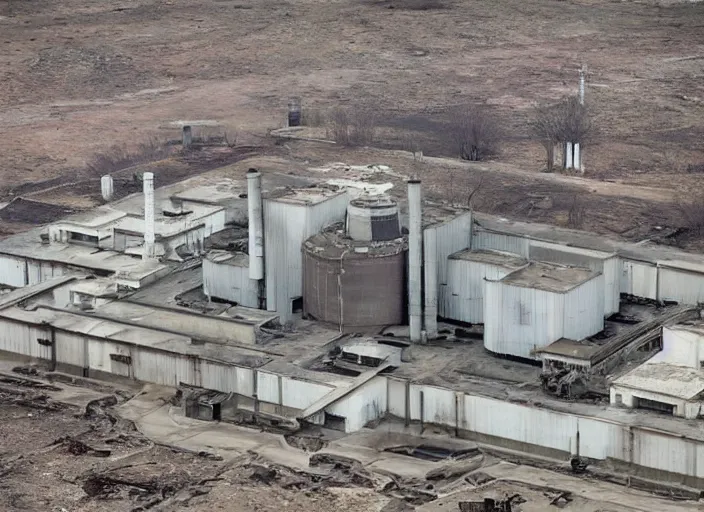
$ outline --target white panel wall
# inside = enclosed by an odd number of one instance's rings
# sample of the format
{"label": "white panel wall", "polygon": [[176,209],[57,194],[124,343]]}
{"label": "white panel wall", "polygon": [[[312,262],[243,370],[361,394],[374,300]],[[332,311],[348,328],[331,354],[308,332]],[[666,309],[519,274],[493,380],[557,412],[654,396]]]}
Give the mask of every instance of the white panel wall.
{"label": "white panel wall", "polygon": [[388,408],[387,399],[387,379],[384,377],[377,377],[369,381],[327,408],[326,412],[334,415],[346,417],[345,432],[354,432],[360,430],[368,423],[384,416]]}
{"label": "white panel wall", "polygon": [[446,291],[443,299],[445,304],[443,317],[470,323],[484,323],[484,279],[499,280],[510,272],[504,267],[487,263],[452,258],[448,260],[448,273]]}
{"label": "white panel wall", "polygon": [[[436,245],[433,249],[426,245],[423,251],[434,250],[437,263],[438,303],[438,315],[447,318],[453,318],[448,316],[445,307],[447,303],[446,298],[448,294],[447,285],[451,282],[448,272],[448,258],[451,254],[470,247],[471,243],[472,217],[471,211],[457,217],[445,223],[432,226],[424,230],[424,240],[427,232],[431,230],[435,231],[436,237]],[[425,259],[423,264],[427,266],[427,255],[424,254]]]}
{"label": "white panel wall", "polygon": [[604,315],[607,316],[618,312],[620,308],[620,291],[621,284],[620,280],[621,266],[621,262],[618,257],[614,256],[602,262],[604,263],[603,273],[604,275],[604,290],[605,294],[604,307]]}
{"label": "white panel wall", "polygon": [[704,301],[704,274],[699,274],[692,272],[663,267],[659,267],[659,299],[664,300],[674,300],[681,303],[688,304],[697,304]]}
{"label": "white panel wall", "polygon": [[39,344],[36,339],[50,339],[51,335],[51,328],[38,328],[18,323],[5,320],[0,320],[0,350],[46,360],[51,360],[51,347]]}
{"label": "white panel wall", "polygon": [[[410,394],[410,403],[411,419],[417,421],[422,420],[423,422],[444,425],[455,426],[456,412],[455,394],[452,390],[423,385],[411,385]],[[421,416],[421,391],[423,394],[422,418]]]}
{"label": "white panel wall", "polygon": [[691,331],[664,326],[662,330],[662,350],[654,355],[648,362],[661,362],[690,367],[696,369],[700,369],[700,363],[704,358],[704,335]]}
{"label": "white panel wall", "polygon": [[276,404],[281,404],[281,397],[279,394],[279,377],[278,375],[260,371],[257,371],[257,396],[259,400]]}
{"label": "white panel wall", "polygon": [[656,266],[651,264],[626,259],[622,259],[622,269],[620,283],[620,292],[644,298],[657,299],[657,278],[658,270]]}
{"label": "white panel wall", "polygon": [[637,428],[634,432],[633,447],[633,463],[644,466],[682,474],[695,475],[697,471],[696,466],[696,448],[688,441],[679,437],[665,435],[655,432]]}
{"label": "white panel wall", "polygon": [[58,363],[68,364],[80,368],[84,368],[87,362],[86,355],[86,348],[89,342],[80,335],[68,333],[57,330],[55,334],[56,350],[56,358]]}
{"label": "white panel wall", "polygon": [[316,205],[306,206],[268,199],[264,199],[265,255],[265,264],[267,299],[267,310],[278,312],[281,322],[287,322],[292,318],[291,299],[302,296],[302,261],[301,244],[309,237],[317,233],[326,225],[344,220],[349,196],[345,194],[341,194]]}
{"label": "white panel wall", "polygon": [[529,240],[522,237],[485,231],[480,228],[474,228],[472,235],[472,243],[471,247],[473,250],[486,249],[507,252],[519,255],[528,258],[529,256]]}
{"label": "white panel wall", "polygon": [[201,384],[203,388],[227,392],[232,392],[251,397],[253,393],[253,369],[236,367],[206,360],[201,360]]}
{"label": "white panel wall", "polygon": [[496,281],[485,281],[484,300],[485,323],[484,334],[484,344],[486,349],[499,354],[507,354],[527,358],[536,358],[532,353],[535,349],[546,346],[562,337],[564,312],[564,295],[535,289],[512,286]]}
{"label": "white panel wall", "polygon": [[214,262],[206,258],[202,261],[203,281],[203,291],[206,296],[234,302],[246,307],[254,308],[258,308],[258,281],[249,278],[249,268]]}
{"label": "white panel wall", "polygon": [[5,255],[0,255],[0,284],[16,287],[22,287],[26,285],[25,278],[25,261],[26,260]]}
{"label": "white panel wall", "polygon": [[326,395],[334,390],[334,387],[307,381],[299,380],[288,377],[282,377],[282,387],[283,401],[282,405],[302,410],[312,405]]}
{"label": "white panel wall", "polygon": [[406,414],[406,381],[388,378],[388,411],[390,414],[400,418],[405,418]]}
{"label": "white panel wall", "polygon": [[604,327],[604,276],[601,274],[564,294],[564,324],[563,337],[575,340],[580,340],[600,332]]}
{"label": "white panel wall", "polygon": [[165,352],[153,351],[142,348],[135,348],[132,352],[132,358],[134,374],[135,379],[170,386],[177,386],[181,382],[194,385],[196,381],[192,361],[187,358]]}
{"label": "white panel wall", "polygon": [[109,373],[111,372],[111,363],[110,354],[122,353],[117,350],[116,344],[105,340],[97,339],[88,339],[88,364],[90,369]]}

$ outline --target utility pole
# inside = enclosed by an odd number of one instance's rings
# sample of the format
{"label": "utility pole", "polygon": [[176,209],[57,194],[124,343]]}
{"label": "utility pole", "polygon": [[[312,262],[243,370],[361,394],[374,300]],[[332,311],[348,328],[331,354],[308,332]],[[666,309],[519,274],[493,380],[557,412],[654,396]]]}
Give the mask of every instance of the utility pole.
{"label": "utility pole", "polygon": [[585,81],[586,69],[586,65],[582,65],[579,71],[579,96],[580,104],[584,106],[585,90]]}
{"label": "utility pole", "polygon": [[[574,143],[572,154],[574,168],[584,174],[584,168],[582,162],[582,157],[580,143]],[[587,69],[585,64],[583,64],[579,71],[579,100],[581,105],[584,106],[585,94],[585,78]]]}

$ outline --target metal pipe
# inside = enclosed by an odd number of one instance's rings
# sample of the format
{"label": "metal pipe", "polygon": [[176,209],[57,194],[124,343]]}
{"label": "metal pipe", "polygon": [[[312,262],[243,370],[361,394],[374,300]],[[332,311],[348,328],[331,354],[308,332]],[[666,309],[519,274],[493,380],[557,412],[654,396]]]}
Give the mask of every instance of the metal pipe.
{"label": "metal pipe", "polygon": [[248,224],[249,246],[249,279],[260,280],[264,278],[264,259],[263,236],[262,200],[261,187],[261,173],[255,169],[251,169],[247,172],[248,200]]}
{"label": "metal pipe", "polygon": [[424,232],[423,254],[424,252],[424,279],[425,289],[424,293],[425,297],[424,310],[424,326],[428,339],[436,339],[438,334],[437,319],[438,285],[437,274],[437,238],[435,229],[429,229]]}
{"label": "metal pipe", "polygon": [[573,145],[572,142],[566,142],[564,145],[565,149],[564,151],[565,159],[564,157],[565,162],[564,169],[573,169],[573,153],[572,149]]}
{"label": "metal pipe", "polygon": [[409,246],[408,256],[409,260],[409,278],[408,282],[409,304],[409,316],[410,338],[412,342],[421,342],[422,315],[421,276],[422,254],[422,221],[421,198],[421,180],[408,180],[409,227],[409,234],[408,238]]}
{"label": "metal pipe", "polygon": [[154,193],[154,177],[152,172],[145,172],[143,176],[144,208],[144,219],[145,225],[144,236],[143,259],[146,260],[155,258],[155,246]]}
{"label": "metal pipe", "polygon": [[574,169],[579,170],[581,169],[581,159],[580,144],[578,143],[574,143],[573,148],[573,165]]}
{"label": "metal pipe", "polygon": [[586,66],[582,66],[579,71],[579,81],[580,79],[579,88],[579,98],[580,104],[584,105],[585,91],[585,78]]}

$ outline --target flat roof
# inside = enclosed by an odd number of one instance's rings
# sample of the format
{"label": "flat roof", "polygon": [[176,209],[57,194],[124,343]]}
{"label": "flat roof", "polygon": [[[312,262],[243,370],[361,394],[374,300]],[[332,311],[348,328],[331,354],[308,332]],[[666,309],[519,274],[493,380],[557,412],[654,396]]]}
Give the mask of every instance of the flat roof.
{"label": "flat roof", "polygon": [[528,264],[529,261],[514,254],[499,251],[485,250],[476,250],[466,249],[457,252],[449,256],[450,259],[470,261],[489,264],[502,267],[508,270],[516,270]]}
{"label": "flat roof", "polygon": [[590,362],[592,355],[600,349],[600,345],[581,343],[577,341],[565,338],[561,338],[551,344],[536,351],[536,353],[551,355],[583,360]]}
{"label": "flat roof", "polygon": [[113,251],[77,244],[42,243],[40,235],[46,232],[46,228],[35,228],[0,240],[0,254],[43,261],[55,262],[87,269],[112,273],[120,272],[121,277],[140,281],[154,274],[168,271],[170,267],[155,260],[146,261]]}
{"label": "flat roof", "polygon": [[599,272],[583,268],[565,266],[541,262],[531,262],[530,264],[508,275],[501,280],[502,283],[514,286],[537,289],[557,293],[564,293],[590,280],[600,274]]}
{"label": "flat roof", "polygon": [[626,241],[606,235],[558,227],[544,224],[521,222],[487,214],[474,212],[474,219],[481,228],[490,231],[524,237],[602,252],[615,253],[624,258],[676,268],[688,268],[695,272],[704,271],[704,259],[699,254],[686,252],[676,248],[660,245],[646,241],[635,243]]}
{"label": "flat roof", "polygon": [[117,285],[116,281],[109,279],[83,279],[70,286],[70,291],[80,293],[96,297],[103,297],[116,295],[117,291]]}
{"label": "flat roof", "polygon": [[664,328],[673,331],[686,331],[694,333],[700,335],[704,336],[704,320],[691,320],[689,321],[671,325],[664,326]]}
{"label": "flat roof", "polygon": [[219,183],[194,187],[174,194],[173,197],[184,201],[188,201],[197,203],[214,204],[226,203],[235,200],[247,201],[247,185],[246,180],[226,180]]}
{"label": "flat roof", "polygon": [[88,211],[69,216],[56,222],[55,225],[59,226],[68,225],[74,225],[83,227],[96,229],[110,225],[127,215],[124,211],[117,210],[107,206],[101,206]]}
{"label": "flat roof", "polygon": [[346,190],[341,190],[337,188],[330,188],[314,186],[305,188],[290,188],[277,190],[264,194],[264,199],[270,201],[281,202],[293,204],[308,205],[318,204],[338,196],[346,194]]}
{"label": "flat roof", "polygon": [[240,252],[232,252],[221,250],[210,250],[205,256],[206,259],[214,263],[223,264],[248,268],[249,266],[249,258],[248,254]]}
{"label": "flat roof", "polygon": [[647,362],[613,381],[613,385],[622,386],[630,388],[687,400],[691,400],[704,391],[704,372],[694,368],[659,362]]}

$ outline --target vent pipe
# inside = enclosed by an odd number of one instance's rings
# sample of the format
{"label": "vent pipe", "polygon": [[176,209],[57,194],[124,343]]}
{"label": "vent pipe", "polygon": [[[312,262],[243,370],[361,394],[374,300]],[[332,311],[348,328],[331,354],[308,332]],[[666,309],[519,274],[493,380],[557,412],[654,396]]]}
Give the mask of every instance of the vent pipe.
{"label": "vent pipe", "polygon": [[251,169],[247,172],[248,200],[248,224],[249,246],[249,278],[255,280],[260,280],[264,278],[264,259],[263,236],[262,202],[261,185],[261,173],[255,169]]}
{"label": "vent pipe", "polygon": [[154,193],[154,177],[152,172],[145,172],[143,176],[144,208],[144,220],[145,224],[144,233],[143,259],[146,260],[155,258],[155,246]]}
{"label": "vent pipe", "polygon": [[101,194],[103,199],[107,202],[111,201],[113,199],[114,189],[114,185],[112,176],[108,175],[101,176]]}
{"label": "vent pipe", "polygon": [[421,180],[408,180],[409,229],[409,234],[408,238],[409,246],[408,256],[409,260],[409,278],[408,285],[410,340],[414,342],[421,342],[422,317],[421,274],[422,256],[421,193]]}

